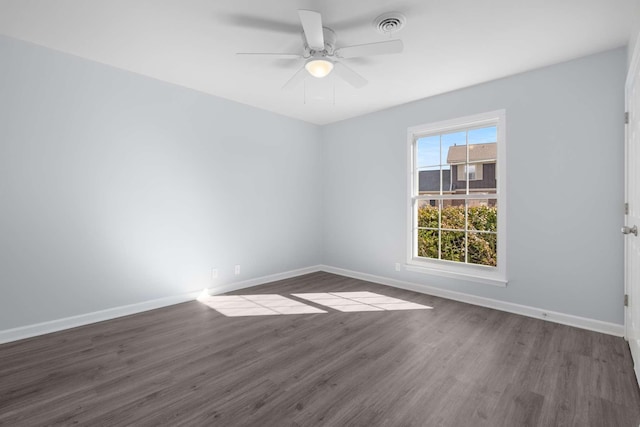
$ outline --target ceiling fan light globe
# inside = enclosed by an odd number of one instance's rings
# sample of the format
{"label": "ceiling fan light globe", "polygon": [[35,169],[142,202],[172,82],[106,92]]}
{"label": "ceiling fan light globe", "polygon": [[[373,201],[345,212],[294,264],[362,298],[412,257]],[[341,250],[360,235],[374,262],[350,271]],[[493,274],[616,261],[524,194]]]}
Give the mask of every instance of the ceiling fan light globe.
{"label": "ceiling fan light globe", "polygon": [[333,70],[334,64],[330,61],[323,59],[313,59],[309,61],[305,64],[306,70],[313,76],[317,78],[321,78],[325,77]]}

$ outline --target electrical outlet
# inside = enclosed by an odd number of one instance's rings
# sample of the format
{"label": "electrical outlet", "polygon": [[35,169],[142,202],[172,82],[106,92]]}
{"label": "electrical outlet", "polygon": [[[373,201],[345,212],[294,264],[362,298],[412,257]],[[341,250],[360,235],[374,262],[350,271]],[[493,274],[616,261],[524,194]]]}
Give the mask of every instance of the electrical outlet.
{"label": "electrical outlet", "polygon": [[218,269],[214,268],[212,270],[212,279],[217,279],[218,277]]}
{"label": "electrical outlet", "polygon": [[395,270],[397,271],[401,271],[401,263],[395,263]]}
{"label": "electrical outlet", "polygon": [[240,273],[240,265],[236,265],[234,271],[235,275],[239,275]]}

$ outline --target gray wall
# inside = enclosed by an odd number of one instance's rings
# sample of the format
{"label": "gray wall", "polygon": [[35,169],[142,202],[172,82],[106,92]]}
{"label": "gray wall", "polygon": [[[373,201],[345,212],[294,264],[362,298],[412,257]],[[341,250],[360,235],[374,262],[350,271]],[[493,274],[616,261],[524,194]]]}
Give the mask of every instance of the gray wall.
{"label": "gray wall", "polygon": [[[333,266],[609,322],[623,324],[623,240],[619,230],[622,223],[624,127],[622,123],[626,50],[619,49],[434,97],[376,113],[323,127],[324,219],[324,263]],[[507,113],[508,205],[508,286],[503,288],[405,271],[394,272],[394,263],[405,261],[407,196],[406,134],[407,127],[505,108]]]}
{"label": "gray wall", "polygon": [[[193,291],[211,286],[210,268],[220,268],[220,282],[228,283],[318,264],[321,260],[321,150],[318,127],[11,39],[0,37],[0,330]],[[233,265],[242,265],[242,274],[236,278],[233,274]]]}

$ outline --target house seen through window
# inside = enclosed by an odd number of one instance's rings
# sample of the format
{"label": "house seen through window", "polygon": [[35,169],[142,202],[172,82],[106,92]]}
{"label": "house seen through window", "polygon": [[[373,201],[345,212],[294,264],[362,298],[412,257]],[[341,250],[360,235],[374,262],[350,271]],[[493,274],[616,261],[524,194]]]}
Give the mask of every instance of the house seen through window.
{"label": "house seen through window", "polygon": [[425,262],[438,260],[440,268],[447,268],[447,264],[456,263],[461,265],[491,267],[497,270],[503,251],[498,250],[503,243],[500,232],[503,208],[499,210],[503,191],[498,184],[501,178],[498,173],[504,161],[499,155],[499,145],[504,143],[500,126],[505,126],[497,114],[487,119],[483,117],[472,117],[437,125],[427,125],[410,129],[411,155],[411,248],[410,261]]}

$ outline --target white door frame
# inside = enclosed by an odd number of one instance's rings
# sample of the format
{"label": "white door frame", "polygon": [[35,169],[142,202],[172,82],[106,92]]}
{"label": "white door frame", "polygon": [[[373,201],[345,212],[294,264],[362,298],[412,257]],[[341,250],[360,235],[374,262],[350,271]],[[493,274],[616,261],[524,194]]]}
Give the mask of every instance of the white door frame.
{"label": "white door frame", "polygon": [[[640,79],[640,35],[639,33],[634,49],[629,66],[625,83],[625,111],[630,112],[630,101],[629,97],[632,84],[640,85],[640,81],[635,79]],[[629,295],[631,299],[629,305],[640,304],[640,301],[633,301],[634,297],[639,294],[639,290],[633,290],[631,286],[631,266],[629,262],[629,239],[635,239],[636,237],[626,235],[624,243],[624,287],[625,295]],[[628,203],[630,199],[629,182],[630,168],[629,143],[630,134],[628,123],[625,127],[624,158],[624,191],[625,203]],[[624,310],[624,336],[627,341],[634,339],[634,333],[630,329],[633,323],[631,317],[633,313],[633,309],[625,305]],[[640,384],[640,353],[637,347],[634,352],[634,343],[629,342],[634,363],[634,369],[638,383]],[[626,211],[623,218],[625,227],[635,225],[629,223],[630,218]],[[640,164],[635,164],[634,168],[640,168]],[[633,159],[636,163],[638,159]]]}

